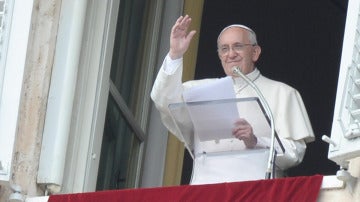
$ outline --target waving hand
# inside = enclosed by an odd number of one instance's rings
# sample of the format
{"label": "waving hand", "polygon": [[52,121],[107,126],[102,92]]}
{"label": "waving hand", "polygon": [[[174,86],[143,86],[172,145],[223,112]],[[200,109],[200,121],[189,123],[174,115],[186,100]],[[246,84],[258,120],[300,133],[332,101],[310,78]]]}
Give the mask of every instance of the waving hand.
{"label": "waving hand", "polygon": [[188,48],[191,40],[197,31],[193,30],[188,33],[188,29],[190,25],[191,21],[191,18],[187,15],[185,16],[180,16],[175,23],[172,28],[170,38],[170,48],[169,55],[172,59],[176,59],[181,58]]}

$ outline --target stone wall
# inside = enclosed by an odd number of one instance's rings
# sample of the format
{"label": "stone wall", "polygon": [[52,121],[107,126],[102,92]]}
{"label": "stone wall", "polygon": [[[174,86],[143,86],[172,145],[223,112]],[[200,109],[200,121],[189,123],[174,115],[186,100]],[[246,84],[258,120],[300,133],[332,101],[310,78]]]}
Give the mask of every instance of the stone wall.
{"label": "stone wall", "polygon": [[349,168],[348,170],[352,176],[357,178],[354,187],[352,187],[345,183],[345,187],[341,189],[323,190],[320,191],[319,200],[317,201],[322,202],[339,202],[337,201],[345,202],[360,201],[360,185],[359,187],[360,180],[359,175],[360,177],[360,158],[357,158],[350,161]]}
{"label": "stone wall", "polygon": [[[34,0],[34,4],[31,23],[31,29],[29,39],[22,91],[17,132],[14,151],[13,159],[11,184],[19,185],[22,189],[23,196],[36,196],[44,194],[43,190],[36,184],[37,173],[39,162],[43,127],[44,123],[48,93],[50,83],[56,40],[61,4],[61,0]],[[2,186],[0,189],[0,201],[7,201],[11,191],[9,186]]]}

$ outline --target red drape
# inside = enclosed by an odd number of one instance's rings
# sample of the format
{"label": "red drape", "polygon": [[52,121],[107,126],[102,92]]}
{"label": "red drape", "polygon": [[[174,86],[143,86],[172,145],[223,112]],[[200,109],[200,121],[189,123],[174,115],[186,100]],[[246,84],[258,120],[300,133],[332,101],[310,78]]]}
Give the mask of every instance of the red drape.
{"label": "red drape", "polygon": [[242,182],[224,183],[204,185],[190,185],[167,187],[117,190],[74,194],[52,195],[48,198],[50,202],[95,202],[102,201],[111,202],[120,201],[124,202],[149,201],[163,202],[192,201],[223,202],[248,201],[255,202],[259,201],[274,202],[316,202],[321,185],[323,176],[319,175],[314,176],[292,177],[268,180],[248,181]]}

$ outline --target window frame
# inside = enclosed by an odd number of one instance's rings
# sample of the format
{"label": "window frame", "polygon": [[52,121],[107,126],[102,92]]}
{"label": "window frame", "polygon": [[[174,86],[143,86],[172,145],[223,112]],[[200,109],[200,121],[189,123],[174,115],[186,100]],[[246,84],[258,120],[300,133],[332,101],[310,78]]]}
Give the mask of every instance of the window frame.
{"label": "window frame", "polygon": [[[101,147],[102,135],[104,129],[104,125],[110,84],[109,80],[118,10],[120,0],[108,0],[104,1],[93,1],[88,3],[87,7],[82,48],[78,70],[78,74],[71,126],[66,157],[64,176],[68,176],[63,180],[62,193],[86,192],[95,191]],[[150,100],[150,96],[144,95],[150,101],[145,104],[144,108],[149,111],[142,110],[138,116],[145,117],[140,124],[143,127],[148,128],[144,131],[148,133],[144,147],[145,155],[142,160],[144,165],[141,169],[139,179],[139,187],[147,187],[162,186],[166,157],[165,159],[168,140],[168,132],[162,124],[158,112]],[[150,33],[147,37],[144,49],[150,50],[142,56],[141,60],[143,66],[149,67],[146,73],[147,77],[141,80],[146,83],[146,92],[150,93],[153,82],[158,69],[168,51],[168,41],[160,40],[163,36],[169,36],[171,26],[178,16],[182,11],[182,0],[179,0],[177,4],[169,3],[164,0],[157,0],[152,5],[152,11],[153,23],[147,25],[147,32]],[[164,25],[164,16],[168,16],[166,19]]]}
{"label": "window frame", "polygon": [[[71,127],[69,137],[69,142],[66,157],[64,176],[62,188],[62,193],[86,192],[95,191],[97,178],[103,132],[107,105],[110,88],[110,74],[118,11],[120,0],[109,0],[105,1],[93,1],[87,5],[86,18],[83,37],[82,52],[80,58],[73,111]],[[158,0],[152,4],[155,21],[152,25],[148,24],[147,30],[151,30],[152,34],[146,40],[146,47],[149,51],[145,53],[140,60],[145,62],[141,64],[149,67],[143,80],[146,84],[145,90],[149,95],[158,63],[157,41],[159,40],[158,30],[154,29],[154,23],[160,30],[163,13],[162,12],[164,0]],[[144,109],[137,115],[149,119],[151,113],[149,108],[153,107],[150,100],[150,96],[144,95],[148,97]],[[151,169],[161,172],[164,158],[157,156],[161,162],[152,162]],[[141,186],[143,176],[141,173],[149,168],[144,168],[136,172],[141,174],[137,178],[138,186]],[[144,118],[140,124],[142,128],[148,128],[148,121]],[[166,148],[166,138],[162,138],[159,148]],[[143,157],[140,161],[144,161]]]}
{"label": "window frame", "polygon": [[10,30],[7,47],[5,48],[6,52],[6,58],[3,66],[0,66],[0,70],[3,74],[3,79],[1,83],[0,99],[0,135],[1,139],[0,146],[2,155],[0,155],[0,160],[3,168],[0,172],[0,182],[8,182],[11,177],[11,168],[13,157],[14,147],[18,121],[24,72],[26,63],[27,48],[28,46],[31,23],[31,19],[33,8],[33,0],[18,1],[12,0],[9,4],[8,12],[12,10],[12,16]]}

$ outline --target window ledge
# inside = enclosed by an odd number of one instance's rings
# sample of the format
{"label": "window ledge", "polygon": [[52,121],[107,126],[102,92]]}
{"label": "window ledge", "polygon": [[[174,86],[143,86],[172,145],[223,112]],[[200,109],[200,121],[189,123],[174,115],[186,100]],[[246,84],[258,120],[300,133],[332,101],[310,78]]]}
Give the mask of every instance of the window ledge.
{"label": "window ledge", "polygon": [[330,176],[324,176],[323,179],[321,186],[321,190],[336,189],[341,189],[345,187],[345,182],[338,179],[336,175],[332,175]]}
{"label": "window ledge", "polygon": [[28,198],[24,201],[27,202],[47,202],[49,198],[49,196],[42,196],[40,197],[36,197]]}
{"label": "window ledge", "polygon": [[[345,183],[339,179],[338,180],[336,175],[333,175],[329,176],[324,176],[323,179],[321,186],[321,190],[337,189],[341,189],[345,187]],[[47,202],[49,198],[49,196],[40,196],[42,197],[37,197],[27,198],[25,202]]]}

